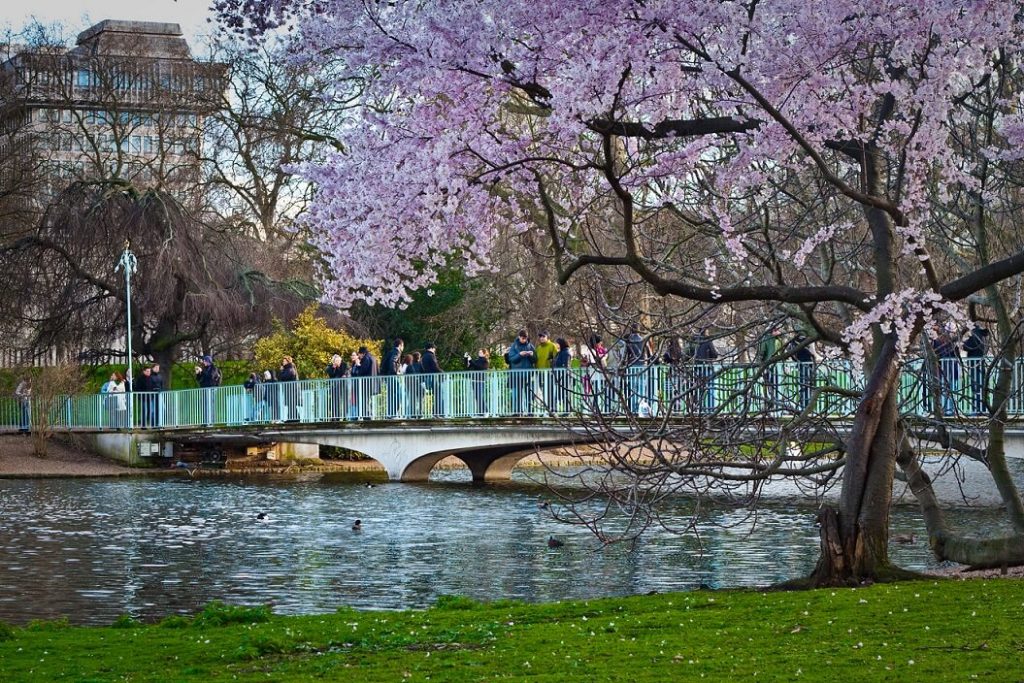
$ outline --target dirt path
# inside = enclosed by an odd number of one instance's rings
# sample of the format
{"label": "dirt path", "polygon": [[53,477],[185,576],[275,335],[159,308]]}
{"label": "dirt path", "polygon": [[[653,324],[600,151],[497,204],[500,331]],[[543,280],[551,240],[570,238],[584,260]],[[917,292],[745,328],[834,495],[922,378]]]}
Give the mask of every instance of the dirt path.
{"label": "dirt path", "polygon": [[46,457],[41,458],[33,455],[33,440],[27,436],[0,436],[0,477],[82,477],[136,475],[146,471],[114,464],[109,460],[61,442],[51,440],[48,446]]}

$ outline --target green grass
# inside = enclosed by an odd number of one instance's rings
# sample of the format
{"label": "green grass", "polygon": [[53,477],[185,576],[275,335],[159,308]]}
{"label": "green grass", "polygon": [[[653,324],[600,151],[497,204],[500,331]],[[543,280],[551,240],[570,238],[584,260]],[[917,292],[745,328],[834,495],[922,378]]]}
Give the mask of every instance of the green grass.
{"label": "green grass", "polygon": [[989,581],[924,581],[806,592],[699,592],[535,605],[508,602],[481,604],[462,598],[442,598],[432,610],[399,612],[341,611],[327,615],[284,617],[271,615],[265,608],[242,608],[211,604],[192,620],[174,616],[157,625],[138,626],[123,618],[110,628],[82,628],[55,621],[0,631],[0,681],[253,681],[332,680],[387,681],[490,681],[502,679],[547,681],[806,680],[851,681],[1019,681],[1024,679],[1024,581],[1006,579]]}

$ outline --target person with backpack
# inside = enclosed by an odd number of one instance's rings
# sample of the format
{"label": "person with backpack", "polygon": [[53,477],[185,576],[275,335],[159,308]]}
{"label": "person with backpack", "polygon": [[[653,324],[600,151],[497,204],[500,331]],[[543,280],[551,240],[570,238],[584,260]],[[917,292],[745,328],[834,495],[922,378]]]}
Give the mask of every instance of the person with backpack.
{"label": "person with backpack", "polygon": [[202,390],[202,421],[205,426],[212,424],[214,417],[215,394],[216,388],[222,384],[222,375],[220,369],[214,364],[212,356],[208,354],[202,357],[200,366],[195,366],[195,377],[197,382]]}

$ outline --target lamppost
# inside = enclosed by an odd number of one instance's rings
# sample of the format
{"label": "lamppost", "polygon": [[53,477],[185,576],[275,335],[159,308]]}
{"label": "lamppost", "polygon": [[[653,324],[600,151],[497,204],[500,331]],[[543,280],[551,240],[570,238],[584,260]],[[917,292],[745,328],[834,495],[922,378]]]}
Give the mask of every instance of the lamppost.
{"label": "lamppost", "polygon": [[[127,364],[126,379],[128,386],[134,390],[132,367],[133,354],[132,349],[132,322],[131,291],[131,277],[137,270],[137,259],[130,249],[130,241],[126,240],[125,248],[114,271],[116,272],[124,268],[126,283],[127,335]],[[133,428],[133,396],[127,395],[127,413],[128,427]]]}

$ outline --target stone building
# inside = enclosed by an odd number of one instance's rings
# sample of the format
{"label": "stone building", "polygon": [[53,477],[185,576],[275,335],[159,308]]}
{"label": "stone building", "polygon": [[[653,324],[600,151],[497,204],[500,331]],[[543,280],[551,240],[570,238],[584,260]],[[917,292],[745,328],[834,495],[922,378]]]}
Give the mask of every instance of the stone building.
{"label": "stone building", "polygon": [[[185,199],[199,195],[204,118],[219,106],[226,82],[226,66],[196,60],[178,24],[168,23],[105,20],[79,33],[73,47],[58,45],[8,46],[0,58],[0,220],[5,239],[33,230],[56,196],[75,181],[106,181],[167,190]],[[15,333],[0,343],[0,365],[49,364],[63,358],[75,358],[78,352],[72,348],[52,349],[41,355]]]}
{"label": "stone building", "polygon": [[74,180],[121,179],[143,187],[183,188],[197,181],[204,115],[217,106],[224,87],[224,66],[195,60],[178,24],[105,20],[80,33],[73,48],[53,47],[10,49],[10,55],[0,66],[0,158],[5,159],[8,173],[19,172],[21,181],[38,180],[29,194],[43,201]]}

